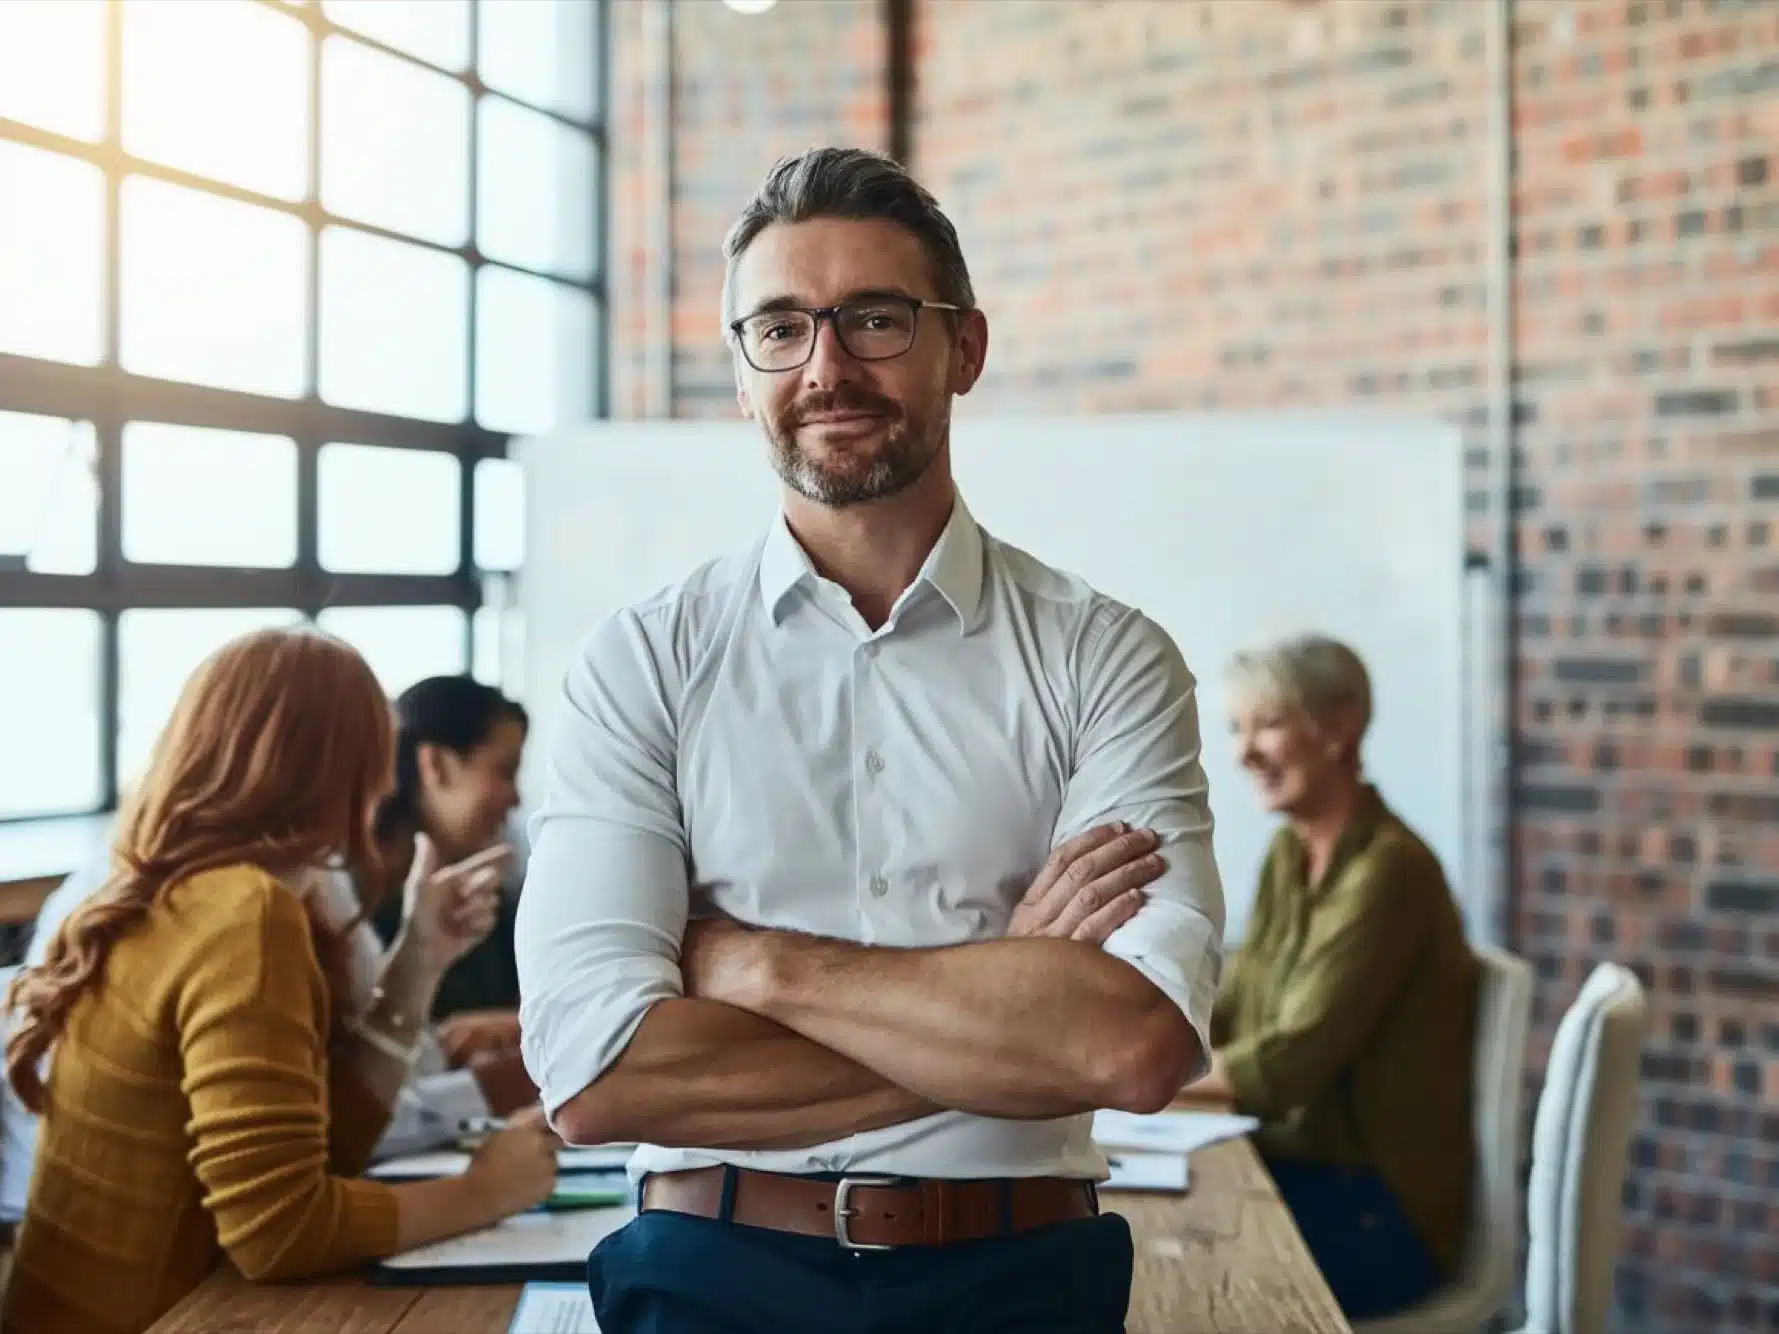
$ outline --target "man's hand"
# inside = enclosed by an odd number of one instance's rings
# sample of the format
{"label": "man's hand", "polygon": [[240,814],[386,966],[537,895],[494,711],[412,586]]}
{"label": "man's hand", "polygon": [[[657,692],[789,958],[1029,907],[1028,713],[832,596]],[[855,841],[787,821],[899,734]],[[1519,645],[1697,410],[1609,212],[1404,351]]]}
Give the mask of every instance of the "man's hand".
{"label": "man's hand", "polygon": [[1143,907],[1143,887],[1163,874],[1167,866],[1157,851],[1161,840],[1152,830],[1133,830],[1121,822],[1095,827],[1057,847],[1013,913],[1008,932],[1009,937],[1047,936],[1100,945]]}

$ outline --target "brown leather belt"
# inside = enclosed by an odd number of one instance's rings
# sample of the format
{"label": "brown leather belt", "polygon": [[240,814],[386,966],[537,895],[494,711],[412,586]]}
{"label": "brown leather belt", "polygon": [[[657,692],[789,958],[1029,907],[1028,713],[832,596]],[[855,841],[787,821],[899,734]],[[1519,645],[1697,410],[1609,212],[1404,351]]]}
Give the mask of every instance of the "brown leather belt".
{"label": "brown leather belt", "polygon": [[661,1210],[724,1220],[725,1174],[734,1175],[727,1220],[741,1225],[830,1239],[850,1250],[885,1250],[914,1245],[940,1245],[1025,1232],[1098,1214],[1097,1196],[1092,1182],[1056,1178],[962,1181],[854,1175],[835,1181],[741,1169],[712,1167],[649,1175],[640,1198],[641,1211]]}

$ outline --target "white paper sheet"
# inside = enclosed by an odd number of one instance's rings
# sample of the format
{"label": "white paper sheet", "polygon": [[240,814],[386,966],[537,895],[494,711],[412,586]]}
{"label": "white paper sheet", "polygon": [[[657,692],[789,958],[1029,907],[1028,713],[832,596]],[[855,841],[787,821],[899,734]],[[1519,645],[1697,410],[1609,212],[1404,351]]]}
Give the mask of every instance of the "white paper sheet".
{"label": "white paper sheet", "polygon": [[435,1151],[391,1158],[375,1164],[367,1169],[366,1176],[387,1181],[412,1180],[428,1180],[441,1177],[460,1175],[468,1166],[470,1154],[451,1151]]}
{"label": "white paper sheet", "polygon": [[587,1286],[577,1283],[534,1283],[525,1285],[507,1334],[600,1334]]}
{"label": "white paper sheet", "polygon": [[393,1269],[517,1266],[580,1263],[605,1236],[624,1226],[635,1216],[633,1209],[626,1207],[520,1214],[507,1219],[493,1227],[423,1247],[387,1259],[383,1266]]}
{"label": "white paper sheet", "polygon": [[1188,1161],[1185,1155],[1169,1153],[1117,1152],[1108,1154],[1111,1177],[1098,1188],[1103,1191],[1134,1191],[1182,1193],[1188,1189]]}
{"label": "white paper sheet", "polygon": [[1225,1113],[1174,1111],[1145,1116],[1103,1109],[1094,1115],[1093,1138],[1103,1149],[1126,1149],[1183,1154],[1226,1140],[1248,1135],[1260,1126],[1256,1118]]}

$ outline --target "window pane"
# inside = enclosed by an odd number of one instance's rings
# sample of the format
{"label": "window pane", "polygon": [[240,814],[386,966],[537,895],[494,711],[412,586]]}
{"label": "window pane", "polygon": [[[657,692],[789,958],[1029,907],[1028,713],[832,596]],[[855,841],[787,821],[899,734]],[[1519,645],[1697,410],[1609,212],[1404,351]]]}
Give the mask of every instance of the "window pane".
{"label": "window pane", "polygon": [[0,556],[24,557],[27,571],[83,575],[96,569],[97,524],[96,437],[91,423],[37,415],[0,412],[0,503]]}
{"label": "window pane", "polygon": [[474,643],[473,674],[478,680],[500,689],[510,696],[517,696],[524,691],[524,621],[518,608],[484,607],[477,609],[472,618]]}
{"label": "window pane", "polygon": [[323,50],[322,203],[330,212],[449,245],[461,245],[467,238],[469,127],[469,91],[463,83],[337,36],[328,40]]}
{"label": "window pane", "polygon": [[121,359],[126,369],[142,374],[287,397],[301,393],[304,380],[306,262],[305,227],[295,217],[134,176],[122,182],[121,309]]}
{"label": "window pane", "polygon": [[596,153],[593,138],[498,97],[485,97],[478,103],[477,241],[481,252],[489,258],[585,280],[595,269]]}
{"label": "window pane", "polygon": [[476,418],[488,428],[516,433],[537,433],[591,419],[599,371],[594,362],[595,305],[588,293],[490,265],[478,272]]}
{"label": "window pane", "polygon": [[116,755],[120,785],[126,786],[139,778],[189,676],[209,654],[232,639],[255,630],[299,622],[300,614],[290,609],[232,608],[210,609],[129,610],[119,617],[119,710]]}
{"label": "window pane", "polygon": [[246,0],[134,0],[123,8],[122,136],[124,149],[141,157],[285,199],[300,199],[307,193],[308,33],[299,19]]}
{"label": "window pane", "polygon": [[513,571],[523,565],[525,540],[524,527],[524,471],[518,462],[506,459],[484,459],[476,464],[474,476],[475,504],[474,563],[480,569],[486,571]]}
{"label": "window pane", "polygon": [[105,0],[4,0],[0,5],[0,115],[95,143],[104,135],[106,110],[104,40]]}
{"label": "window pane", "polygon": [[467,268],[458,257],[338,227],[329,227],[320,237],[321,307],[319,384],[321,394],[335,404],[438,421],[461,421],[466,411]]}
{"label": "window pane", "polygon": [[485,85],[531,103],[583,120],[591,119],[596,107],[596,81],[599,65],[597,0],[478,0],[478,72]]}
{"label": "window pane", "polygon": [[469,0],[325,0],[322,11],[325,18],[388,46],[403,50],[441,68],[457,71],[466,68],[470,54],[470,20]]}
{"label": "window pane", "polygon": [[123,430],[121,531],[123,555],[132,562],[270,568],[289,567],[296,560],[296,446],[285,437],[153,423],[130,423]]}
{"label": "window pane", "polygon": [[101,621],[95,612],[69,609],[0,610],[0,736],[5,738],[6,762],[0,762],[0,816],[21,816],[75,813],[96,808],[103,799],[100,759],[101,702],[100,697]]}
{"label": "window pane", "polygon": [[356,647],[369,663],[385,689],[392,697],[416,682],[432,675],[461,674],[465,671],[465,618],[462,611],[454,607],[429,606],[421,607],[359,607],[326,609],[316,618],[319,626]]}
{"label": "window pane", "polygon": [[445,574],[457,571],[460,559],[460,500],[462,467],[458,458],[448,454],[332,443],[322,449],[319,462],[319,517],[318,552],[321,565],[331,571],[418,574]]}
{"label": "window pane", "polygon": [[104,182],[99,169],[68,157],[12,143],[0,142],[0,247],[0,352],[94,365],[102,355],[102,280],[104,255]]}

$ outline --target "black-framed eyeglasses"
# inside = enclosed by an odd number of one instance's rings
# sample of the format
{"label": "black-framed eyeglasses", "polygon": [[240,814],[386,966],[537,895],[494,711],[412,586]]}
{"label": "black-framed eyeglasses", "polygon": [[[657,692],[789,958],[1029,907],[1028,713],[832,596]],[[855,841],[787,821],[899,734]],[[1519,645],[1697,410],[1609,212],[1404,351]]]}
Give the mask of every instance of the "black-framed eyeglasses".
{"label": "black-framed eyeglasses", "polygon": [[811,359],[822,321],[831,319],[842,348],[858,361],[882,361],[899,357],[911,349],[917,333],[919,313],[926,308],[961,313],[963,306],[900,296],[872,296],[822,308],[792,308],[768,310],[732,322],[729,327],[749,365],[761,372],[784,372],[799,369]]}

